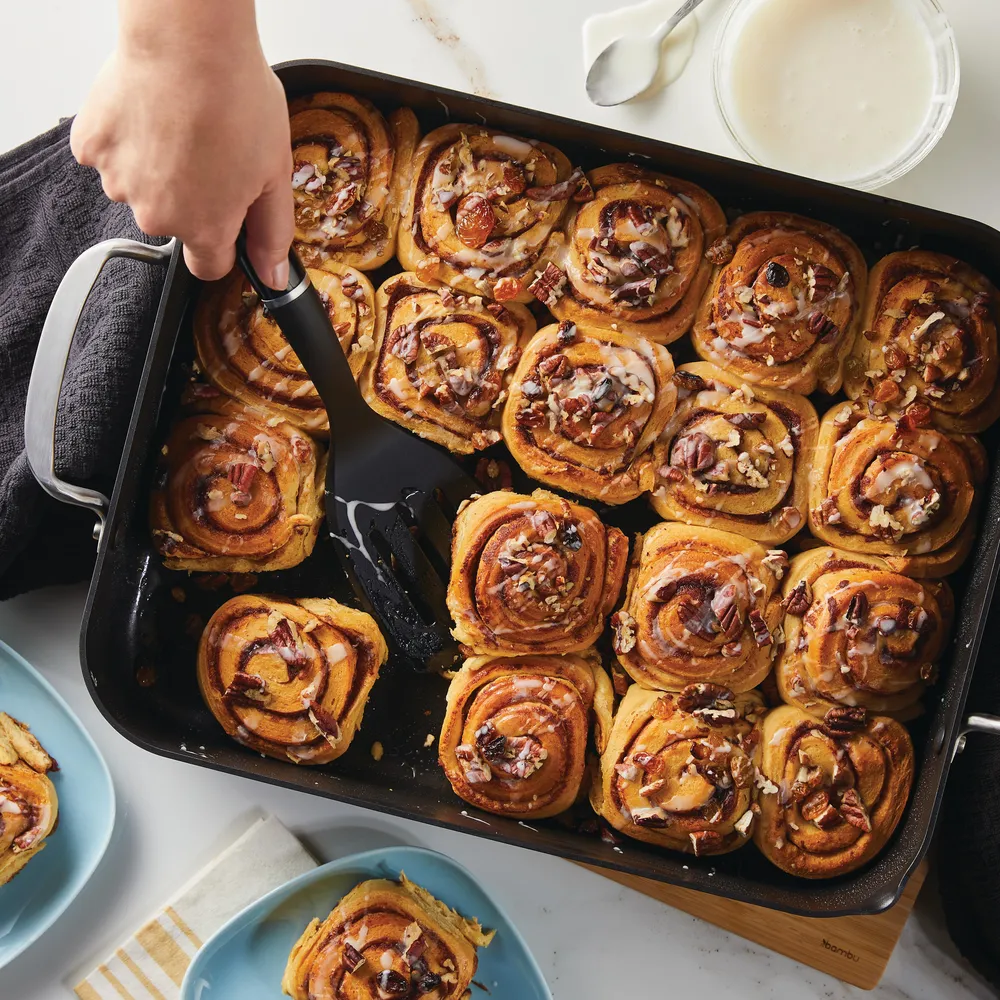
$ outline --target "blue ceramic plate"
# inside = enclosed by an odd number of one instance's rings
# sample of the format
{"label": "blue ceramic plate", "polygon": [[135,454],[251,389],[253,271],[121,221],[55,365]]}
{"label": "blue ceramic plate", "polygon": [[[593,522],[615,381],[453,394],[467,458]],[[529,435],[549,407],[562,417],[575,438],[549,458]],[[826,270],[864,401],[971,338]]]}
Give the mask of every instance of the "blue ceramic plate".
{"label": "blue ceramic plate", "polygon": [[115,797],[109,772],[98,749],[64,700],[37,671],[6,645],[0,641],[0,709],[26,723],[48,753],[56,760],[61,770],[50,773],[59,799],[58,824],[43,848],[9,883],[0,887],[0,969],[34,942],[66,909],[90,877],[104,853],[110,839],[115,817]]}
{"label": "blue ceramic plate", "polygon": [[362,881],[375,878],[397,879],[400,872],[464,915],[477,918],[485,928],[497,930],[491,945],[478,950],[479,963],[475,979],[489,989],[489,995],[473,986],[473,996],[488,1000],[553,1000],[533,956],[509,919],[462,866],[440,854],[416,847],[397,847],[362,853],[334,861],[294,879],[258,900],[232,919],[203,946],[189,968],[182,985],[181,1000],[273,1000],[282,996],[280,983],[292,947],[313,917],[325,918],[344,895]]}

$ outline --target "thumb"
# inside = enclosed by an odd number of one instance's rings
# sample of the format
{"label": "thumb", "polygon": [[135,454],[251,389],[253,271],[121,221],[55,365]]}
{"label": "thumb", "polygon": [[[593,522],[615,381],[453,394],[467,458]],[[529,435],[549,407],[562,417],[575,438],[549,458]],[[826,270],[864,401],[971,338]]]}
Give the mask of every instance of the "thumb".
{"label": "thumb", "polygon": [[286,175],[282,173],[280,177],[270,183],[247,211],[246,222],[246,242],[248,255],[260,279],[271,288],[284,290],[288,281],[288,254],[294,233],[293,198],[291,188]]}

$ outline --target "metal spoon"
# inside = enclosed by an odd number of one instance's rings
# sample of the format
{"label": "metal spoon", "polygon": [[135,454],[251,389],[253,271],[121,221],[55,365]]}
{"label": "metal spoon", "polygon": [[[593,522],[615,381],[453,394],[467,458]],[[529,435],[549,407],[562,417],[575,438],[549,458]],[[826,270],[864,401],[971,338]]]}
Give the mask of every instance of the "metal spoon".
{"label": "metal spoon", "polygon": [[662,42],[681,20],[698,7],[702,0],[687,0],[680,8],[651,35],[626,35],[612,43],[600,53],[589,70],[586,82],[586,90],[591,101],[600,106],[612,106],[631,100],[649,87],[655,78],[660,63]]}

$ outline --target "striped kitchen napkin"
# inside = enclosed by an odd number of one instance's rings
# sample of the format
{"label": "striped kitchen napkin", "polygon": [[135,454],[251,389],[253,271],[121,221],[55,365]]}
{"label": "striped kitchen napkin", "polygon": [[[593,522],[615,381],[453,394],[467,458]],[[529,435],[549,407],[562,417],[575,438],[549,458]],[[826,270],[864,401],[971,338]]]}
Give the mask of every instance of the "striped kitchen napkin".
{"label": "striped kitchen napkin", "polygon": [[256,821],[239,839],[184,886],[153,918],[143,925],[107,959],[74,988],[80,1000],[176,1000],[185,973],[200,946],[230,918],[263,895],[317,865],[295,837],[272,815]]}

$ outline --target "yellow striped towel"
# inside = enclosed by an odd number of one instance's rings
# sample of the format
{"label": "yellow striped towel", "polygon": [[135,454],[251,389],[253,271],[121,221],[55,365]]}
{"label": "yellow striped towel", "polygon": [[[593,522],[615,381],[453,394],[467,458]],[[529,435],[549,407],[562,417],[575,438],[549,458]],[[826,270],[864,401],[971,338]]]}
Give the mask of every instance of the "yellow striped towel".
{"label": "yellow striped towel", "polygon": [[230,847],[195,876],[156,915],[122,944],[113,954],[74,988],[79,1000],[176,1000],[187,967],[205,940],[234,915],[267,892],[317,865],[298,841],[273,815],[259,820]]}

